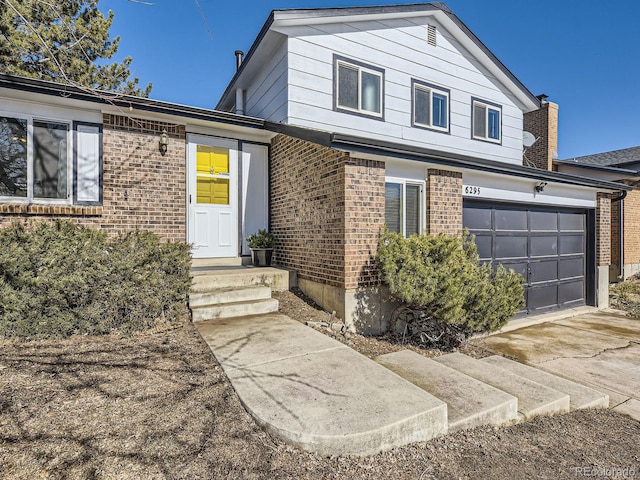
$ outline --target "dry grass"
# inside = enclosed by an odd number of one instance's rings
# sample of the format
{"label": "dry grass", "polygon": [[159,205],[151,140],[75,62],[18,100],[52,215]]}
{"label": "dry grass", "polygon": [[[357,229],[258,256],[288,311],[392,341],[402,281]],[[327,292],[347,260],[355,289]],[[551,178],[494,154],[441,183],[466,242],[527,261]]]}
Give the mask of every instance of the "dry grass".
{"label": "dry grass", "polygon": [[337,457],[324,458],[292,448],[263,432],[246,413],[221,368],[191,323],[178,329],[124,339],[116,337],[78,337],[62,341],[4,344],[0,351],[0,479],[269,479],[276,478],[299,479],[514,479],[525,478],[576,479],[576,469],[593,466],[640,469],[640,423],[608,410],[591,410],[545,418],[506,428],[482,427],[364,458]]}

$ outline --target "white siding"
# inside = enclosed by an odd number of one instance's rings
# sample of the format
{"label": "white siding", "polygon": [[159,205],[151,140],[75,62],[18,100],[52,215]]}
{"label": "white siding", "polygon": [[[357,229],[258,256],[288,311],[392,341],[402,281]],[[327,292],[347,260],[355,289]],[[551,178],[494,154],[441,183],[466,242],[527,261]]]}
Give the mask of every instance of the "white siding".
{"label": "white siding", "polygon": [[[434,149],[445,152],[467,155],[518,164],[522,163],[522,112],[509,92],[439,24],[430,17],[408,20],[391,20],[382,22],[361,22],[350,24],[329,24],[301,27],[287,27],[279,30],[290,36],[288,43],[288,123],[297,125]],[[385,69],[384,121],[376,120],[333,111],[333,58],[335,54]],[[411,127],[411,78],[420,80],[450,89],[450,135]],[[502,144],[498,145],[471,139],[471,97],[476,97],[502,105]],[[437,47],[429,46],[426,40],[426,24],[437,24]]]}
{"label": "white siding", "polygon": [[287,96],[288,92],[287,85],[287,45],[285,41],[266,64],[264,68],[253,78],[249,87],[245,92],[245,113],[250,116],[267,119],[278,122],[285,122],[287,119]]}

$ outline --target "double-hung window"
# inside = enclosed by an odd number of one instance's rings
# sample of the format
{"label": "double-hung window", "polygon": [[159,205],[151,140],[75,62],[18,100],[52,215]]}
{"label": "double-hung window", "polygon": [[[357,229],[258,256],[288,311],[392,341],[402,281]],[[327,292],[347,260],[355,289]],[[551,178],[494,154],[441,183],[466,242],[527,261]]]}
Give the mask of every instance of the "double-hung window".
{"label": "double-hung window", "polygon": [[425,205],[424,190],[424,183],[401,179],[390,178],[388,177],[385,184],[385,222],[389,231],[402,234],[406,237],[416,234],[422,233],[424,222],[424,209]]}
{"label": "double-hung window", "polygon": [[450,90],[439,87],[412,79],[412,89],[413,99],[412,103],[413,109],[412,121],[413,126],[449,133],[449,100]]}
{"label": "double-hung window", "polygon": [[384,70],[340,57],[334,56],[335,71],[334,94],[335,110],[360,114],[377,118],[383,118],[384,78]]}
{"label": "double-hung window", "polygon": [[472,99],[472,137],[475,139],[499,143],[501,142],[501,106],[477,99]]}
{"label": "double-hung window", "polygon": [[96,204],[100,203],[100,126],[91,124],[73,124],[73,122],[38,118],[26,115],[0,114],[0,201],[10,201],[31,203]]}

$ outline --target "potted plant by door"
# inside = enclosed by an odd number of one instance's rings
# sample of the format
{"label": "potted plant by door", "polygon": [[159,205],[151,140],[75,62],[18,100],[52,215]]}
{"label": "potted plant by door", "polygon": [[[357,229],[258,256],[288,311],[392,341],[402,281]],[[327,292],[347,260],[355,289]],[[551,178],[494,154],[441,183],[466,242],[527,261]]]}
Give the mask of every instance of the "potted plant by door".
{"label": "potted plant by door", "polygon": [[257,232],[247,237],[247,243],[252,255],[252,262],[254,266],[264,267],[265,266],[270,266],[274,247],[275,237],[273,233],[269,232],[265,229],[261,229]]}

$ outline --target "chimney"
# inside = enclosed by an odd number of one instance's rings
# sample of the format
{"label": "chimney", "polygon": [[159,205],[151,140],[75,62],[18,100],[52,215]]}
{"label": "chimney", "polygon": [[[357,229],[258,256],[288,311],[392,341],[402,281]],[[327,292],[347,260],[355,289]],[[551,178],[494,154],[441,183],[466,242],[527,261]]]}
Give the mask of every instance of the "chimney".
{"label": "chimney", "polygon": [[532,166],[549,171],[553,170],[553,160],[557,159],[558,139],[558,105],[552,102],[546,101],[547,95],[540,95],[541,107],[537,110],[530,112],[524,113],[524,130],[531,133],[537,139],[535,143],[525,151],[526,158],[523,158],[523,165],[528,166]]}
{"label": "chimney", "polygon": [[239,70],[243,60],[244,52],[240,50],[237,50],[233,53],[235,54],[236,62],[236,71],[238,71]]}

